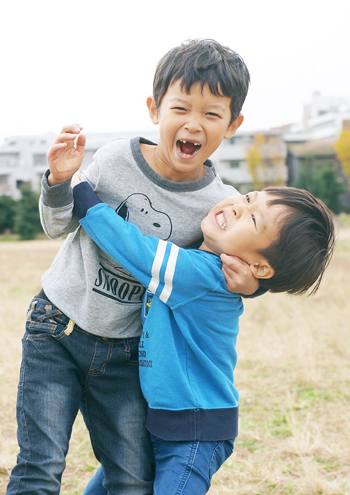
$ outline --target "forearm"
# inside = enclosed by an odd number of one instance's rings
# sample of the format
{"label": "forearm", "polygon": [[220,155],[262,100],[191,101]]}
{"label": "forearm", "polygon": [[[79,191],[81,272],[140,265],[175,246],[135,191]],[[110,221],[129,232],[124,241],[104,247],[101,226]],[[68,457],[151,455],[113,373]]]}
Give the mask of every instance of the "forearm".
{"label": "forearm", "polygon": [[73,213],[73,208],[74,204],[73,199],[73,194],[69,180],[53,187],[48,184],[47,177],[50,171],[48,171],[43,175],[41,194],[39,202],[39,208],[41,223],[44,231],[48,237],[55,239],[66,235],[73,231],[79,226],[79,222]]}
{"label": "forearm", "polygon": [[126,269],[145,286],[148,286],[151,279],[152,266],[159,242],[164,242],[152,237],[142,235],[139,229],[134,225],[125,221],[115,213],[113,209],[109,208],[107,204],[101,202],[91,187],[87,182],[83,182],[74,187],[73,191],[75,208],[73,208],[81,224],[87,233],[96,243],[102,250]]}

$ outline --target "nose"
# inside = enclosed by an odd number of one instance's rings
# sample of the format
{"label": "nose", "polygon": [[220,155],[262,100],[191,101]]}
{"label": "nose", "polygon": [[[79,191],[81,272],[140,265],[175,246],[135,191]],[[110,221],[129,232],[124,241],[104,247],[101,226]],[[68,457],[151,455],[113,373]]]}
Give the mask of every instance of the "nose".
{"label": "nose", "polygon": [[189,131],[190,133],[194,133],[200,131],[201,129],[201,127],[200,118],[196,116],[192,115],[190,116],[189,116],[187,121],[185,125],[185,129]]}
{"label": "nose", "polygon": [[240,217],[246,210],[248,205],[236,204],[235,203],[232,207],[232,210],[233,212],[236,217]]}

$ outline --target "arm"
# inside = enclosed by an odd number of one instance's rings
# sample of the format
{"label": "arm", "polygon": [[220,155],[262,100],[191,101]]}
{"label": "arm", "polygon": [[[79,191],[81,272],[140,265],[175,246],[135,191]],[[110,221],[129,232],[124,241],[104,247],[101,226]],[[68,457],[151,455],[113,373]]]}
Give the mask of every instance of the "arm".
{"label": "arm", "polygon": [[50,187],[48,183],[49,170],[43,175],[41,194],[39,201],[39,208],[41,224],[45,233],[49,238],[56,239],[73,232],[79,225],[77,218],[73,214],[73,195],[70,183],[70,180],[58,185]]}
{"label": "arm", "polygon": [[158,249],[163,251],[169,243],[150,236],[143,236],[137,227],[121,218],[114,210],[100,200],[88,182],[81,182],[73,188],[74,204],[74,211],[84,229],[87,233],[105,253],[115,260],[127,270],[147,288],[152,280],[152,269]]}
{"label": "arm", "polygon": [[76,124],[63,127],[61,133],[49,150],[47,156],[50,169],[43,175],[41,194],[39,202],[39,209],[42,226],[47,236],[51,238],[59,238],[75,230],[79,225],[78,221],[73,214],[73,196],[70,181],[71,177],[80,166],[83,160],[85,143],[85,136],[79,133],[83,128]]}
{"label": "arm", "polygon": [[163,241],[151,236],[144,236],[136,226],[124,220],[111,208],[101,201],[87,182],[82,182],[73,188],[74,202],[74,210],[83,228],[102,250],[127,270],[138,280],[153,293],[159,296],[160,300],[172,307],[190,298],[192,299],[210,290],[208,279],[212,280],[212,285],[216,286],[220,283],[217,279],[218,264],[214,269],[212,263],[198,263],[198,250],[196,253],[182,249],[170,242]]}

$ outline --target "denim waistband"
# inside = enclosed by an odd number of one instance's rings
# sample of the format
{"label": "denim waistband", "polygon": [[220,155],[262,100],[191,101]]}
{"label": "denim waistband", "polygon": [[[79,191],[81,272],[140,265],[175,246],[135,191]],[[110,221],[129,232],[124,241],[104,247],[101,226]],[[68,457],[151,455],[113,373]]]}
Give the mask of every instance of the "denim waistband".
{"label": "denim waistband", "polygon": [[[46,294],[43,289],[41,289],[38,294],[34,296],[34,300],[41,300],[46,302],[50,304],[52,308],[56,308],[54,310],[54,314],[59,317],[60,321],[63,323],[68,325],[71,320],[68,316],[64,313],[50,300]],[[74,329],[79,330],[90,335],[94,335],[87,332],[74,322]],[[38,303],[36,303],[35,307],[40,307],[42,303],[38,305]]]}
{"label": "denim waistband", "polygon": [[[74,323],[74,329],[79,331],[97,340],[114,344],[118,344],[126,341],[130,342],[138,342],[140,339],[140,337],[126,337],[122,338],[108,337],[103,336],[94,334],[87,331],[77,325],[79,324]],[[60,313],[59,317],[62,322],[68,325],[71,320],[68,316],[64,313],[50,300],[42,288],[38,294],[34,296],[34,299],[40,299],[50,304],[56,308]]]}
{"label": "denim waistband", "polygon": [[46,295],[43,289],[41,289],[37,295],[33,297],[36,299],[42,299],[47,301],[51,303],[51,302],[47,296]]}

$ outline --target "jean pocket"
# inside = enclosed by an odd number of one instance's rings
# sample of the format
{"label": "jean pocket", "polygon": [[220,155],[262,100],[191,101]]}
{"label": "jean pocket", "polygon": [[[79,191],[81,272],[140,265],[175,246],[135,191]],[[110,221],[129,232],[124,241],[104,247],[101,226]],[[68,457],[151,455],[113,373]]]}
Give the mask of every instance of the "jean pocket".
{"label": "jean pocket", "polygon": [[65,327],[64,321],[60,323],[59,318],[62,314],[56,307],[42,300],[33,300],[27,313],[26,326],[26,340],[39,340],[53,336],[56,337],[61,334]]}
{"label": "jean pocket", "polygon": [[217,445],[213,454],[210,464],[210,476],[211,478],[231,455],[232,455],[234,446],[234,440],[230,439],[231,440],[220,441]]}
{"label": "jean pocket", "polygon": [[52,321],[48,322],[44,322],[35,320],[36,319],[32,319],[26,322],[26,329],[27,333],[26,338],[28,340],[38,340],[55,336],[58,325]]}

